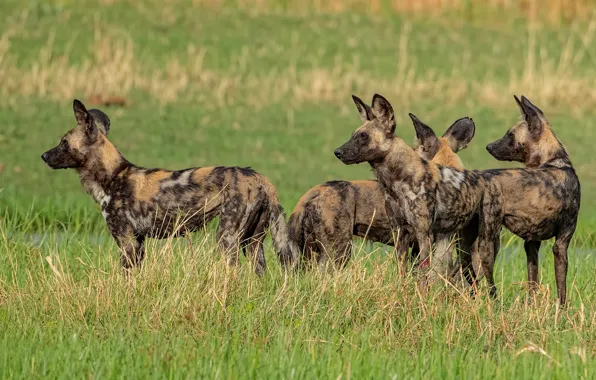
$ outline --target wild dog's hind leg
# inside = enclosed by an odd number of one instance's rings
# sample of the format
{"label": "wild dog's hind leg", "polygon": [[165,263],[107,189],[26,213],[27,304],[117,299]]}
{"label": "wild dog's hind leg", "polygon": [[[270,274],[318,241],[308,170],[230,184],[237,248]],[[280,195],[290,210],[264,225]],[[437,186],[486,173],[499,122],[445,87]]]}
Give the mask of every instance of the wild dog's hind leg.
{"label": "wild dog's hind leg", "polygon": [[233,200],[225,200],[220,212],[219,217],[219,223],[216,234],[217,241],[222,253],[228,256],[228,263],[233,266],[238,264],[238,252],[240,247],[239,244],[242,236],[242,232],[240,229],[241,218],[243,218],[245,209],[241,203]]}
{"label": "wild dog's hind leg", "polygon": [[557,236],[553,247],[554,259],[555,273],[557,288],[557,292],[560,304],[564,306],[566,302],[566,279],[568,267],[568,248],[573,232],[573,230]]}
{"label": "wild dog's hind leg", "polygon": [[247,255],[253,262],[255,273],[261,277],[266,272],[266,260],[265,260],[263,243],[266,234],[266,230],[269,220],[269,216],[267,212],[258,213],[258,219],[247,229],[242,244],[244,249],[247,250]]}
{"label": "wild dog's hind leg", "polygon": [[334,265],[338,268],[345,268],[350,260],[353,246],[352,241],[352,234],[349,230],[349,236],[342,236],[339,241],[334,244]]}
{"label": "wild dog's hind leg", "polygon": [[528,279],[529,291],[531,295],[535,292],[538,285],[538,266],[539,260],[538,255],[541,241],[527,241],[523,243],[527,258],[527,265]]}
{"label": "wild dog's hind leg", "polygon": [[500,234],[502,222],[502,207],[498,191],[494,186],[486,189],[480,214],[478,249],[478,253],[482,270],[487,280],[489,288],[489,293],[492,297],[496,297],[497,293],[493,275],[495,259],[500,247]]}

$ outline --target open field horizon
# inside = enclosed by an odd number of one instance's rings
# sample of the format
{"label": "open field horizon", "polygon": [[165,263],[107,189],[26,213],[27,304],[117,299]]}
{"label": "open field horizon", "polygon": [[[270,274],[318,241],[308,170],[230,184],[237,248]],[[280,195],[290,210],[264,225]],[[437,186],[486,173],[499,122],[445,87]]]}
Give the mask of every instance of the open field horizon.
{"label": "open field horizon", "polygon": [[[11,0],[0,3],[0,377],[5,378],[190,378],[484,378],[589,378],[594,370],[596,305],[594,288],[596,232],[596,163],[592,156],[592,141],[596,136],[596,3],[590,0],[558,1],[465,1],[255,0],[77,1],[64,0],[19,2]],[[135,165],[172,169],[222,165],[249,166],[272,180],[288,216],[302,193],[326,180],[374,178],[368,165],[346,166],[333,156],[334,149],[345,142],[360,122],[351,93],[369,102],[375,92],[385,95],[396,111],[397,135],[412,143],[415,133],[407,114],[411,111],[441,135],[455,119],[470,116],[476,123],[476,136],[460,156],[467,169],[520,166],[493,160],[484,146],[500,137],[521,117],[512,95],[525,95],[543,110],[568,151],[582,184],[582,203],[578,228],[569,252],[568,307],[560,310],[555,301],[552,242],[543,243],[540,252],[541,287],[535,299],[527,299],[525,257],[521,240],[504,232],[496,270],[499,298],[490,302],[481,283],[479,296],[472,298],[448,286],[436,286],[424,294],[413,277],[399,278],[390,247],[357,241],[352,261],[344,271],[284,276],[268,241],[266,276],[257,279],[243,257],[239,268],[228,268],[216,250],[213,225],[184,239],[150,242],[143,268],[128,283],[120,271],[117,250],[98,207],[84,191],[74,170],[51,171],[39,157],[76,124],[72,112],[73,97],[106,112],[111,119],[110,140]]]}

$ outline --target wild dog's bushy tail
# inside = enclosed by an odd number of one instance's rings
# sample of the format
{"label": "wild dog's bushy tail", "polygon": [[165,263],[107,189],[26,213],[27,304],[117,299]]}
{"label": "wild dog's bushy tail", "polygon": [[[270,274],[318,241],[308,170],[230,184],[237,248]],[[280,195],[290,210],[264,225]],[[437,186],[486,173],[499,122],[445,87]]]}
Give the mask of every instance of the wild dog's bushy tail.
{"label": "wild dog's bushy tail", "polygon": [[299,259],[299,252],[298,248],[289,237],[288,228],[285,217],[285,212],[279,201],[275,187],[271,183],[267,183],[265,187],[269,202],[269,229],[275,250],[284,269],[294,269],[298,267]]}
{"label": "wild dog's bushy tail", "polygon": [[306,242],[306,237],[304,225],[304,221],[305,211],[304,207],[297,206],[291,215],[288,222],[289,238],[292,244],[297,248],[299,253],[304,249]]}
{"label": "wild dog's bushy tail", "polygon": [[284,209],[279,202],[270,204],[270,231],[275,249],[278,255],[280,262],[286,270],[290,269],[294,269],[298,266],[299,256],[298,246],[294,242],[289,236],[288,226],[286,222]]}

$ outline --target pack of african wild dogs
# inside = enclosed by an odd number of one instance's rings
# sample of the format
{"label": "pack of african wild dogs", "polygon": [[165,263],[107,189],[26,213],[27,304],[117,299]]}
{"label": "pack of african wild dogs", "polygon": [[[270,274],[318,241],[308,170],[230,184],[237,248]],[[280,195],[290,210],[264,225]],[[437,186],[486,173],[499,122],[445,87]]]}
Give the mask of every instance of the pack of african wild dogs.
{"label": "pack of african wild dogs", "polygon": [[120,249],[122,266],[127,271],[141,264],[145,254],[144,243],[146,238],[178,237],[199,229],[214,218],[219,219],[216,235],[219,248],[233,266],[238,263],[240,249],[252,262],[256,273],[262,275],[266,269],[263,241],[268,231],[283,268],[287,271],[301,270],[309,266],[340,269],[349,263],[354,236],[393,246],[397,267],[410,269],[423,279],[473,285],[485,277],[491,296],[497,295],[493,275],[495,259],[500,247],[500,233],[503,226],[524,240],[530,292],[538,285],[538,253],[542,241],[554,238],[553,251],[557,292],[560,303],[565,305],[568,248],[576,227],[580,203],[580,184],[566,150],[555,134],[544,113],[524,96],[513,97],[523,117],[502,138],[487,145],[486,149],[496,160],[522,162],[523,168],[481,170],[467,170],[457,154],[472,141],[476,126],[469,116],[456,120],[441,137],[415,115],[409,113],[416,135],[416,146],[407,145],[397,134],[393,107],[382,95],[375,94],[370,105],[352,96],[362,123],[334,153],[346,165],[368,162],[377,180],[332,181],[313,187],[301,197],[287,222],[274,185],[264,176],[247,167],[198,167],[180,170],[147,169],[129,162],[108,138],[111,121],[103,111],[87,108],[77,99],[72,103],[77,126],[65,134],[59,144],[41,156],[52,169],[72,168],[77,172],[84,188],[100,206],[109,230]]}

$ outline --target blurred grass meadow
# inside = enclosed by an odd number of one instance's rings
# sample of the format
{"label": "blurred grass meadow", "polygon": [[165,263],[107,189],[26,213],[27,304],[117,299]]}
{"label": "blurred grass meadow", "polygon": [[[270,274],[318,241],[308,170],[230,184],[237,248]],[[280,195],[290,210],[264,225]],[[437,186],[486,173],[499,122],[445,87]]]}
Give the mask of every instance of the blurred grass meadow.
{"label": "blurred grass meadow", "polygon": [[[596,160],[592,156],[596,130],[596,2],[592,0],[421,0],[145,0],[5,0],[0,3],[0,378],[449,378],[592,378],[595,367],[596,302],[595,298]],[[288,215],[303,192],[325,180],[373,178],[368,165],[344,166],[332,153],[360,123],[350,94],[369,100],[376,91],[388,97],[396,111],[398,135],[413,143],[413,129],[406,113],[413,112],[441,134],[455,119],[469,115],[476,123],[476,136],[461,156],[466,167],[476,169],[517,165],[497,162],[485,152],[486,144],[502,136],[520,117],[512,95],[525,95],[543,109],[571,156],[583,186],[580,222],[569,254],[568,307],[561,310],[556,303],[551,242],[541,245],[541,287],[535,298],[527,297],[525,257],[520,239],[505,233],[496,271],[500,297],[492,302],[481,289],[476,299],[444,285],[421,291],[413,278],[400,278],[389,247],[357,241],[352,263],[343,271],[284,276],[269,245],[267,276],[256,279],[248,263],[229,269],[216,250],[212,227],[182,240],[150,241],[144,266],[127,282],[119,268],[118,251],[94,202],[82,189],[74,171],[51,171],[39,157],[75,124],[71,106],[73,97],[104,111],[111,117],[110,138],[130,161],[146,167],[184,168],[194,166],[227,165],[251,166],[274,182]]]}

